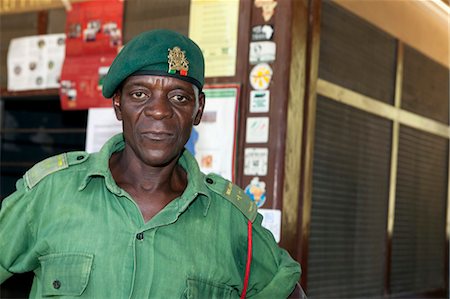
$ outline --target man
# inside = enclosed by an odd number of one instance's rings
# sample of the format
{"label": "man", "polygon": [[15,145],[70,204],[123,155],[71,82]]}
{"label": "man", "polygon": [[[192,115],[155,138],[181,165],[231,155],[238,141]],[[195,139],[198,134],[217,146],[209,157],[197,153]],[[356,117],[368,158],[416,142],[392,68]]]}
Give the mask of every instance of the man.
{"label": "man", "polygon": [[0,283],[17,272],[34,271],[35,277],[30,297],[59,296],[97,298],[286,298],[292,291],[300,275],[300,267],[286,252],[278,247],[270,232],[261,227],[261,215],[257,214],[255,206],[237,186],[214,174],[206,175],[200,172],[195,159],[184,148],[193,126],[199,124],[205,104],[205,95],[201,92],[204,81],[204,63],[201,51],[193,41],[175,32],[164,30],[144,32],[127,44],[115,59],[104,81],[103,96],[111,98],[117,118],[123,122],[123,133],[110,139],[98,153],[72,152],[52,157],[37,164],[17,182],[17,191],[4,200],[0,214]]}

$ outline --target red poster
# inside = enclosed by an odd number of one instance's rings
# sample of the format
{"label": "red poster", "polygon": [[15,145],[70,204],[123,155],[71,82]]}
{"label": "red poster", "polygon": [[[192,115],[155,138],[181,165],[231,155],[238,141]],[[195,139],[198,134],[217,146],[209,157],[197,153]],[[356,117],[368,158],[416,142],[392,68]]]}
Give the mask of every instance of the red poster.
{"label": "red poster", "polygon": [[61,106],[63,110],[80,110],[95,107],[111,107],[111,100],[106,99],[101,95],[102,79],[106,74],[110,65],[122,45],[122,38],[123,0],[102,0],[73,3],[71,10],[67,12],[66,23],[66,55],[62,71],[60,92]]}

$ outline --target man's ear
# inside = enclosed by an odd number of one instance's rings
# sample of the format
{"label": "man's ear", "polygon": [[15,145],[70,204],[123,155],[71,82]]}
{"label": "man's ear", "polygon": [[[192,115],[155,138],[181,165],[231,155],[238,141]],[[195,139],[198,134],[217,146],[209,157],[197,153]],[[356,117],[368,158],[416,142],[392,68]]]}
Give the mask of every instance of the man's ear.
{"label": "man's ear", "polygon": [[115,92],[112,99],[112,102],[116,117],[119,121],[122,121],[121,107],[120,105],[121,93],[119,92]]}
{"label": "man's ear", "polygon": [[199,104],[197,112],[194,119],[194,125],[198,125],[200,123],[204,109],[205,103],[205,94],[202,92],[200,92],[199,97]]}

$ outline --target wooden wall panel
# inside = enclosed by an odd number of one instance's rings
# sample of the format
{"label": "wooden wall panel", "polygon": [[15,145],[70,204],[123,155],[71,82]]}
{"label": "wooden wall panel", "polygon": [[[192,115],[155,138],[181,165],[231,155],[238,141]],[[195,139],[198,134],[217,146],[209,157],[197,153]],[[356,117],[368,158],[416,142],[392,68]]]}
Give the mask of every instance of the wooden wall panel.
{"label": "wooden wall panel", "polygon": [[2,15],[0,18],[0,32],[1,30],[0,39],[0,88],[6,88],[7,84],[7,53],[10,41],[13,38],[38,34],[38,13],[34,12],[29,13],[6,15]]}
{"label": "wooden wall panel", "polygon": [[146,30],[162,28],[174,30],[186,35],[188,35],[189,29],[189,18],[190,0],[154,0],[150,1],[146,0],[133,0],[124,2],[124,31],[123,33],[124,43],[126,43],[136,35]]}

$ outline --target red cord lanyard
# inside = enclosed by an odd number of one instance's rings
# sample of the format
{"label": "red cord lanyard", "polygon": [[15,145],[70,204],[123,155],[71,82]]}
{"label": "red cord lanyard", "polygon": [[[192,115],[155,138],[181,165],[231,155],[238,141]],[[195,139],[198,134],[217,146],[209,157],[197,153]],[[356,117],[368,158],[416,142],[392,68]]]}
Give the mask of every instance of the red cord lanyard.
{"label": "red cord lanyard", "polygon": [[248,284],[249,279],[251,262],[252,258],[252,223],[249,219],[248,222],[248,239],[247,256],[246,269],[245,271],[244,284],[240,299],[245,299],[246,295]]}

